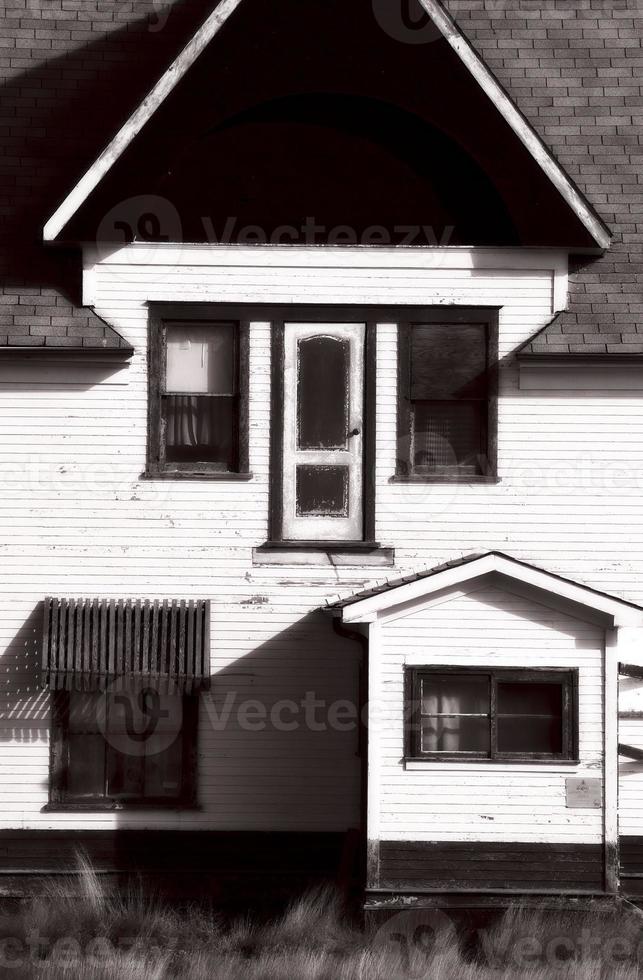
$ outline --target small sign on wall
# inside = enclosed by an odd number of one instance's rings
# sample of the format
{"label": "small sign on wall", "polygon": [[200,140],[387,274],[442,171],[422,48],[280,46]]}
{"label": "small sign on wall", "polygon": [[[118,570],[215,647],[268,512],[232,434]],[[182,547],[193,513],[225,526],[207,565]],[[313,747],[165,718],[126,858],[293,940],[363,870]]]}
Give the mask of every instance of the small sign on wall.
{"label": "small sign on wall", "polygon": [[571,777],[566,779],[566,806],[569,808],[601,808],[602,804],[602,780],[598,778],[576,777]]}

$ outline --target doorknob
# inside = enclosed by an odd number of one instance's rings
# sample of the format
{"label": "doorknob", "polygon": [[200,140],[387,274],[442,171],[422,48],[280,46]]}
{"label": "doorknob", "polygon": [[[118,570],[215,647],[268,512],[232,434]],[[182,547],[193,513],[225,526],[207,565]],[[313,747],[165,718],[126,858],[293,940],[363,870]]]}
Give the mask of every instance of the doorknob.
{"label": "doorknob", "polygon": [[359,428],[355,428],[349,433],[349,437],[354,437],[360,435],[361,430]]}

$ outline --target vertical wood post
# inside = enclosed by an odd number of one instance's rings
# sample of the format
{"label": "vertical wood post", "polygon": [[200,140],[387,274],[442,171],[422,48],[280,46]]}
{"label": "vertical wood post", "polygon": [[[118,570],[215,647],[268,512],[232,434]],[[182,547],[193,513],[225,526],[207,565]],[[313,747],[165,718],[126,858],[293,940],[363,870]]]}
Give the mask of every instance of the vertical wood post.
{"label": "vertical wood post", "polygon": [[369,671],[368,680],[367,783],[367,818],[366,822],[367,854],[366,889],[379,887],[380,877],[380,838],[381,776],[381,740],[382,724],[380,714],[382,703],[382,686],[381,641],[379,624],[371,623],[369,627]]}
{"label": "vertical wood post", "polygon": [[605,654],[604,717],[604,836],[605,888],[608,893],[617,894],[619,890],[618,793],[618,760],[618,666],[619,662],[620,632],[618,628],[606,630]]}

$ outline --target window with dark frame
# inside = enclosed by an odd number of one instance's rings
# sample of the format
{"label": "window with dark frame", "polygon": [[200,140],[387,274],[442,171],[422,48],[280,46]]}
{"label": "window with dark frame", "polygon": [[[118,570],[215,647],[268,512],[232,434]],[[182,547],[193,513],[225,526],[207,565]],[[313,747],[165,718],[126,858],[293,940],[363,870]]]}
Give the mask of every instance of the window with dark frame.
{"label": "window with dark frame", "polygon": [[247,437],[245,363],[246,331],[239,322],[206,320],[168,320],[158,321],[152,334],[150,381],[150,470],[170,474],[221,475],[247,472]]}
{"label": "window with dark frame", "polygon": [[417,322],[400,325],[399,364],[399,419],[397,476],[433,479],[472,479],[493,476],[495,468],[493,453],[495,438],[493,367],[495,340],[494,326],[488,315],[477,316],[473,313],[450,316],[446,313],[436,314],[435,322]]}
{"label": "window with dark frame", "polygon": [[[50,804],[81,806],[193,806],[196,800],[195,746],[197,734],[198,696],[160,695],[155,691],[145,690],[134,696],[124,693],[61,691],[55,693],[52,729],[52,761],[50,773]],[[144,701],[149,697],[156,699],[152,706]]]}
{"label": "window with dark frame", "polygon": [[406,694],[406,756],[411,759],[563,761],[576,759],[577,751],[577,671],[561,669],[518,669],[408,668]]}

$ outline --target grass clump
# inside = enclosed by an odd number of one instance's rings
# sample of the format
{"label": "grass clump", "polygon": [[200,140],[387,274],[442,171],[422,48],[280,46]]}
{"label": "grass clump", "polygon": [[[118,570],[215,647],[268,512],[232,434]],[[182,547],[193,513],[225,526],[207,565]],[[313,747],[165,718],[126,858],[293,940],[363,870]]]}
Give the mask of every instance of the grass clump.
{"label": "grass clump", "polygon": [[0,976],[49,980],[218,980],[480,980],[636,980],[643,975],[643,917],[625,903],[598,911],[535,911],[515,906],[494,921],[455,924],[446,914],[435,910],[409,910],[362,930],[348,914],[336,892],[317,888],[293,902],[282,914],[263,924],[244,917],[227,923],[217,910],[200,905],[176,907],[149,895],[140,885],[120,894],[109,891],[86,859],[80,856],[73,894],[68,879],[48,888],[46,893],[13,913],[0,917]]}

